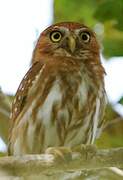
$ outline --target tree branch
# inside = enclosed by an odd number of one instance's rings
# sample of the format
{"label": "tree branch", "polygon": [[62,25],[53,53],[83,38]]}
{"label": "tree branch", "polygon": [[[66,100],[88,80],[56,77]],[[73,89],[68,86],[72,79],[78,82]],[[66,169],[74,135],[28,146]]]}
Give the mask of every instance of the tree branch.
{"label": "tree branch", "polygon": [[[92,146],[85,146],[83,149],[83,147],[77,152],[72,152],[71,156],[67,156],[63,159],[50,154],[32,155],[28,155],[12,157],[4,157],[0,158],[0,173],[4,174],[4,176],[9,177],[26,177],[26,179],[35,179],[33,178],[42,179],[49,179],[47,180],[54,179],[58,179],[62,180],[63,178],[67,176],[71,178],[71,180],[74,175],[76,180],[77,177],[83,177],[83,173],[87,173],[88,174],[97,172],[108,171],[108,175],[110,174],[109,171],[113,173],[118,169],[118,177],[122,175],[123,163],[123,148],[110,149],[98,150]],[[112,167],[116,167],[113,170]],[[115,174],[116,176],[116,171]]]}

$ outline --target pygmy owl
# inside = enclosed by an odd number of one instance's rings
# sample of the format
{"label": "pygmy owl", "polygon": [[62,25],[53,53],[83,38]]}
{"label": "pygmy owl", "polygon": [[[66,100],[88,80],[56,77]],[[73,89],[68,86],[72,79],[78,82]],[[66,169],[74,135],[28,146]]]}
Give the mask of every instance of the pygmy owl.
{"label": "pygmy owl", "polygon": [[49,147],[57,147],[61,146],[68,147],[73,147],[82,144],[92,144],[101,128],[103,120],[106,102],[106,97],[104,85],[104,76],[105,72],[100,60],[99,50],[100,49],[94,33],[90,28],[82,24],[71,22],[64,22],[62,23],[58,23],[49,27],[41,33],[33,53],[32,62],[32,66],[24,77],[17,91],[12,108],[11,127],[9,139],[9,154],[17,155],[26,154],[42,153]]}

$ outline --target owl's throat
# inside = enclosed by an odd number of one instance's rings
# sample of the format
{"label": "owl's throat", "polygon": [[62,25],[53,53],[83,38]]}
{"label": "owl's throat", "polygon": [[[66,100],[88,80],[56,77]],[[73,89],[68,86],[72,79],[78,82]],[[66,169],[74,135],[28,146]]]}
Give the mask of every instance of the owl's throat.
{"label": "owl's throat", "polygon": [[89,53],[89,51],[87,50],[81,50],[81,51],[77,49],[74,49],[76,50],[72,52],[70,49],[62,48],[58,48],[54,51],[53,56],[61,57],[65,57],[63,58],[68,57],[79,59],[86,59],[88,57]]}

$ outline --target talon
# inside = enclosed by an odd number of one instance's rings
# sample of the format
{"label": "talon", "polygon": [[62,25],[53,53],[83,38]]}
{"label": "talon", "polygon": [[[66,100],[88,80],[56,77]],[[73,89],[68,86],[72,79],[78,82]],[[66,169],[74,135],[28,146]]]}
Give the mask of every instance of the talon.
{"label": "talon", "polygon": [[72,149],[73,152],[77,152],[81,153],[83,160],[85,157],[86,161],[87,159],[91,159],[96,153],[97,149],[95,145],[88,145],[83,144],[76,146],[73,148]]}
{"label": "talon", "polygon": [[67,161],[72,159],[72,152],[70,148],[66,147],[50,147],[46,149],[45,153],[48,154],[52,154],[56,157],[54,158],[61,159]]}
{"label": "talon", "polygon": [[86,160],[88,160],[92,158],[93,158],[93,157],[96,153],[97,149],[96,151],[96,146],[94,145],[86,145],[82,144],[81,147],[81,153],[85,155]]}

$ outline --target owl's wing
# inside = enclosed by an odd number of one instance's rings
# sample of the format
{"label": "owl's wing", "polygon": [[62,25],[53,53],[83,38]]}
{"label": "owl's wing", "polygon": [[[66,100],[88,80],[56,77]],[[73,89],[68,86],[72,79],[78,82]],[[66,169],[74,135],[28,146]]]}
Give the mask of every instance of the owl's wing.
{"label": "owl's wing", "polygon": [[99,100],[100,104],[99,117],[98,116],[99,120],[97,128],[96,137],[97,138],[99,138],[102,131],[103,126],[105,122],[105,113],[106,107],[108,100],[105,90],[103,89],[102,95],[101,96]]}
{"label": "owl's wing", "polygon": [[11,120],[14,122],[18,116],[22,111],[26,102],[27,98],[27,96],[29,89],[32,85],[36,77],[36,76],[42,68],[43,66],[44,65],[40,62],[35,62],[37,63],[34,63],[30,69],[28,71],[22,80],[16,93],[15,98],[13,102],[12,109]]}
{"label": "owl's wing", "polygon": [[99,91],[99,93],[96,99],[95,114],[94,112],[93,120],[93,124],[92,133],[93,131],[92,135],[92,139],[91,143],[93,144],[95,139],[99,137],[101,133],[103,124],[104,124],[104,120],[105,120],[104,118],[107,101],[107,98],[106,93],[103,85],[103,88],[102,85]]}
{"label": "owl's wing", "polygon": [[37,79],[38,76],[42,73],[43,69],[43,67],[45,67],[43,62],[39,62],[34,63],[30,69],[28,71],[22,80],[16,93],[15,98],[12,105],[12,111],[10,119],[9,139],[8,149],[8,153],[9,155],[12,154],[11,145],[14,142],[13,139],[14,138],[16,137],[16,132],[12,133],[13,130],[18,132],[17,125],[22,122],[19,120],[21,120],[20,116],[25,113],[24,109],[27,105],[31,104],[30,99],[30,90],[33,86],[35,89],[35,83]]}

